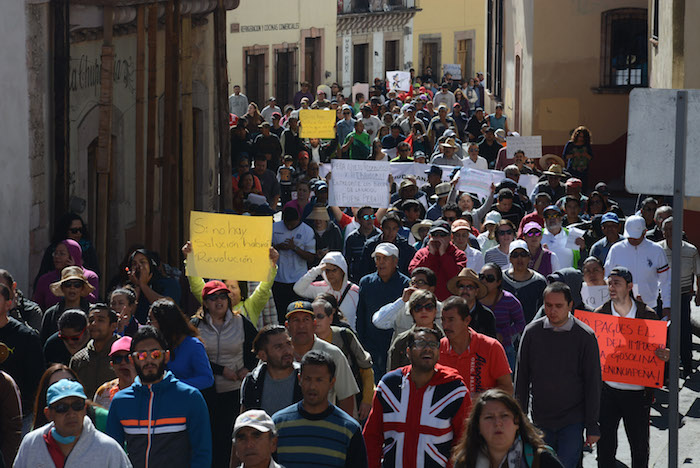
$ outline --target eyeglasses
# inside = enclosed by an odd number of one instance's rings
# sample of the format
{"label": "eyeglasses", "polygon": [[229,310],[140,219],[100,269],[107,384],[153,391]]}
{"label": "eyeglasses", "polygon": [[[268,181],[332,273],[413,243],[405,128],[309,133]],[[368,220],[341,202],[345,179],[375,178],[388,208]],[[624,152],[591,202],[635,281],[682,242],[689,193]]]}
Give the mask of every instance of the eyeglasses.
{"label": "eyeglasses", "polygon": [[61,287],[71,288],[78,289],[82,288],[84,286],[84,282],[80,280],[70,280],[62,283],[61,282]]}
{"label": "eyeglasses", "polygon": [[120,364],[125,361],[128,362],[129,355],[115,355],[110,357],[110,362],[117,365]]}
{"label": "eyeglasses", "polygon": [[76,412],[84,411],[86,404],[85,400],[75,400],[71,404],[65,403],[59,403],[55,404],[49,407],[59,414],[65,414],[71,409]]}
{"label": "eyeglasses", "polygon": [[413,347],[417,349],[423,349],[428,348],[436,350],[439,349],[440,342],[436,341],[421,340],[417,340],[413,343]]}
{"label": "eyeglasses", "polygon": [[83,233],[83,228],[69,228],[68,231],[69,232],[73,234]]}
{"label": "eyeglasses", "polygon": [[510,254],[510,257],[515,259],[516,258],[525,258],[530,257],[530,254],[528,252],[524,251],[520,251],[516,250]]}
{"label": "eyeglasses", "polygon": [[513,235],[514,233],[515,232],[511,229],[507,229],[509,230],[498,230],[498,234],[503,235]]}
{"label": "eyeglasses", "polygon": [[419,312],[423,310],[432,311],[430,310],[435,310],[436,308],[435,304],[431,303],[427,303],[422,305],[417,305],[413,307],[413,311],[415,312]]}
{"label": "eyeglasses", "polygon": [[61,332],[59,330],[59,335],[58,333],[59,338],[65,341],[79,342],[82,337],[87,329],[87,327],[86,327],[77,335],[69,336],[65,335]]}
{"label": "eyeglasses", "polygon": [[422,279],[411,279],[410,282],[411,285],[416,286],[423,286],[428,284],[427,281],[426,281]]}
{"label": "eyeglasses", "polygon": [[488,283],[492,283],[496,281],[497,279],[495,275],[491,275],[479,274],[479,279]]}
{"label": "eyeglasses", "polygon": [[139,361],[145,361],[149,356],[153,360],[160,360],[164,354],[163,350],[156,349],[154,350],[140,352],[136,352],[132,353],[132,356]]}
{"label": "eyeglasses", "polygon": [[471,153],[478,153],[479,151],[479,149],[477,148],[471,148],[467,151]]}
{"label": "eyeglasses", "polygon": [[364,220],[374,220],[376,219],[376,215],[372,214],[367,214],[360,217]]}
{"label": "eyeglasses", "polygon": [[528,237],[538,237],[542,235],[542,232],[538,230],[532,230],[524,234]]}
{"label": "eyeglasses", "polygon": [[220,300],[218,299],[224,300],[228,298],[228,294],[225,292],[220,292],[222,293],[212,294],[208,295],[205,299],[213,301]]}
{"label": "eyeglasses", "polygon": [[456,287],[459,290],[477,290],[478,288],[479,287],[471,283],[460,283],[462,284],[457,284]]}

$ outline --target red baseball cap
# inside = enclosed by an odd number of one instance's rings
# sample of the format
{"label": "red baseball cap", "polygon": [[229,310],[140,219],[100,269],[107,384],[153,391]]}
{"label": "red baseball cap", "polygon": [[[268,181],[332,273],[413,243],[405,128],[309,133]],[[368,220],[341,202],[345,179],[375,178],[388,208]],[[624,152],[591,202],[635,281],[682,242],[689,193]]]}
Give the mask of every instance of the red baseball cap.
{"label": "red baseball cap", "polygon": [[216,293],[220,291],[226,291],[226,293],[230,293],[229,288],[221,281],[217,280],[213,280],[206,283],[203,288],[202,293],[202,298],[205,298],[210,295]]}
{"label": "red baseball cap", "polygon": [[115,341],[112,345],[110,351],[109,356],[112,356],[119,352],[125,352],[129,353],[132,340],[132,338],[128,336],[124,336]]}

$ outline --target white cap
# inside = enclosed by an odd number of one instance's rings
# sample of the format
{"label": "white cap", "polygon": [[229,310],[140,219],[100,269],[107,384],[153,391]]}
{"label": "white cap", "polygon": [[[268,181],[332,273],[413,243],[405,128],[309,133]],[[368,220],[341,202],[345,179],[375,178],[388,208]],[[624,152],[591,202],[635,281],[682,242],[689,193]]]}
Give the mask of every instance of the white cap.
{"label": "white cap", "polygon": [[275,425],[270,416],[264,410],[248,410],[237,417],[235,421],[233,435],[235,436],[239,430],[245,427],[250,427],[264,433],[270,432],[275,430]]}
{"label": "white cap", "polygon": [[502,219],[501,214],[495,211],[492,211],[488,213],[487,214],[483,223],[484,225],[491,224],[498,224]]}
{"label": "white cap", "polygon": [[637,239],[642,237],[646,228],[646,223],[643,217],[634,215],[627,218],[625,225],[625,237],[630,238]]}
{"label": "white cap", "polygon": [[522,249],[528,252],[529,254],[529,249],[526,242],[523,240],[518,239],[512,242],[511,243],[509,247],[509,256],[517,249]]}
{"label": "white cap", "polygon": [[398,260],[399,254],[399,250],[395,245],[391,243],[386,242],[378,244],[371,256],[373,259],[377,253],[387,256],[395,256]]}

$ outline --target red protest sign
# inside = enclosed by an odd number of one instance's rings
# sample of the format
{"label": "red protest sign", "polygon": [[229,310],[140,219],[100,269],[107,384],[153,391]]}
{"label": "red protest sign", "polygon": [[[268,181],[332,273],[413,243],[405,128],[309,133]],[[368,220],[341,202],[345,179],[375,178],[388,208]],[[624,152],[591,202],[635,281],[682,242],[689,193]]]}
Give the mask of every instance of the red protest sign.
{"label": "red protest sign", "polygon": [[602,375],[604,381],[623,383],[658,388],[663,387],[664,363],[654,354],[657,348],[666,346],[666,322],[652,320],[617,317],[611,315],[575,310],[575,317],[582,321],[594,330],[599,346]]}

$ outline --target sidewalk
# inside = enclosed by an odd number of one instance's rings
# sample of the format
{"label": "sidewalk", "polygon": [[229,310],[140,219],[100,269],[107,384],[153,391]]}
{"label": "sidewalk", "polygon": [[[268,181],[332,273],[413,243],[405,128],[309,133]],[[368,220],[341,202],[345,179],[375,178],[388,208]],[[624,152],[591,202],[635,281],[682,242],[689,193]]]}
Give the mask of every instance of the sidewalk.
{"label": "sidewalk", "polygon": [[[691,378],[685,381],[680,380],[679,409],[681,420],[681,427],[679,431],[678,466],[700,466],[700,372],[696,371]],[[649,467],[664,468],[668,467],[668,389],[656,389],[656,400],[651,410],[650,443],[650,458]],[[632,466],[629,446],[622,422],[618,434],[618,444],[617,459],[619,468]],[[595,448],[593,453],[584,453],[583,464],[584,468],[592,468],[597,467]],[[693,358],[696,364],[700,361],[700,338],[693,336]],[[700,321],[700,308],[692,304],[692,315],[694,319]]]}

